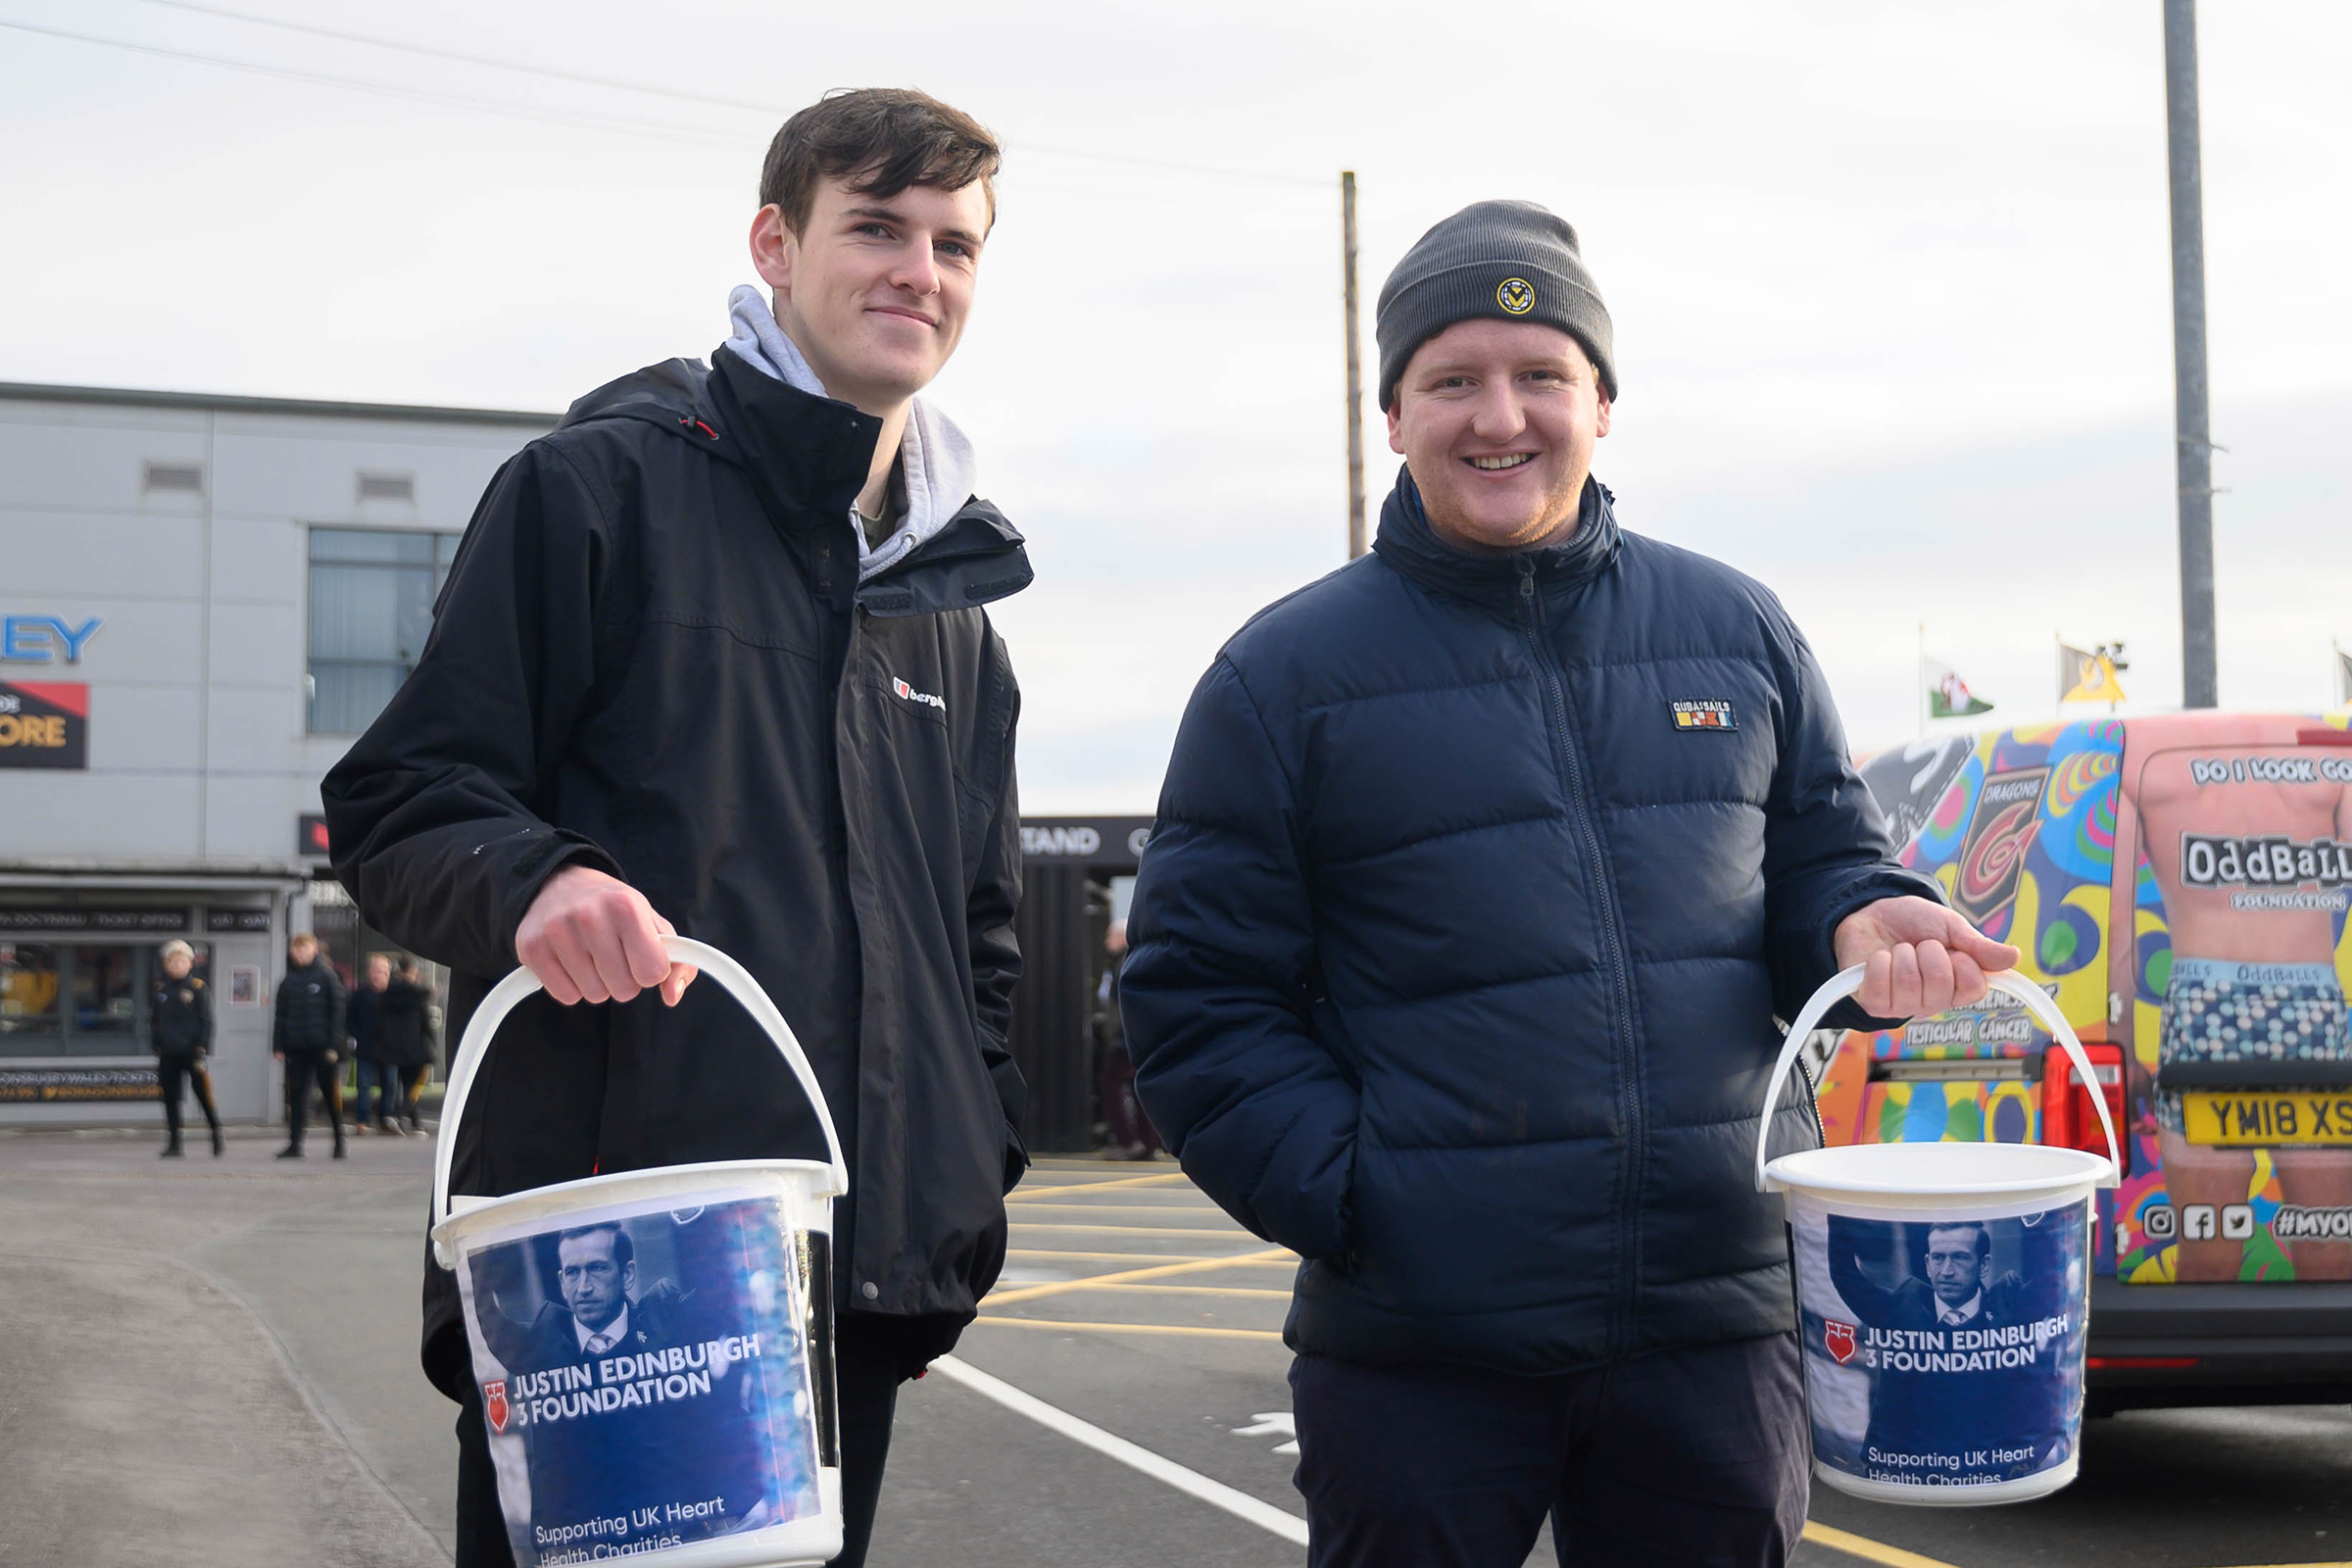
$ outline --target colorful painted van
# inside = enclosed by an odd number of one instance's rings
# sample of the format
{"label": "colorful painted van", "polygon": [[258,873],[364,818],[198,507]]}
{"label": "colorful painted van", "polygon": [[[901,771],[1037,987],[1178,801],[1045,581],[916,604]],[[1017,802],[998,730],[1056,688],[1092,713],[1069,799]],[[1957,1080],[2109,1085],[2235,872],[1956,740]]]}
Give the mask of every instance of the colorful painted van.
{"label": "colorful painted van", "polygon": [[[2346,718],[2198,711],[1928,738],[1864,759],[1860,769],[1894,829],[1903,862],[1936,877],[1955,909],[2023,952],[2022,972],[2047,989],[2088,1048],[2128,1148],[2121,1190],[2101,1195],[2092,1285],[2087,1400],[2092,1411],[2180,1403],[2336,1402],[2352,1399],[2352,737]],[[1844,1035],[1822,1073],[1818,1102],[1831,1143],[1994,1140],[2104,1148],[2086,1087],[2023,1007],[1996,996],[1985,1004],[1914,1020],[1904,1030]]]}

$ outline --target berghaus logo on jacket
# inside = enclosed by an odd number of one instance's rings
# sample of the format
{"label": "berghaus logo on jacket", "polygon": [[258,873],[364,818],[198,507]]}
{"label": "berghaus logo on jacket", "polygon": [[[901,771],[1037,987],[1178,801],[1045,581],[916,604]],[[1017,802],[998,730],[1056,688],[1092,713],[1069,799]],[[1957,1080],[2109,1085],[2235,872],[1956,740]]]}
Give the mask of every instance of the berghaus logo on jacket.
{"label": "berghaus logo on jacket", "polygon": [[945,712],[946,707],[943,697],[917,691],[905,680],[893,677],[893,689],[901,699],[913,703],[927,705]]}

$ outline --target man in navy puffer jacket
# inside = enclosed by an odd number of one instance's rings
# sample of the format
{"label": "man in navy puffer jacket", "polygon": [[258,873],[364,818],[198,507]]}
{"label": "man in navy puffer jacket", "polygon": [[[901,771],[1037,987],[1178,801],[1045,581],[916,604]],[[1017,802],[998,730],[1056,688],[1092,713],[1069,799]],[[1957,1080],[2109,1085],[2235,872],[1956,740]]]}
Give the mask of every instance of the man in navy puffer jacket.
{"label": "man in navy puffer jacket", "polygon": [[[1889,1019],[1974,1001],[2015,956],[1943,906],[1934,884],[1892,863],[1888,834],[1851,765],[1821,670],[1774,596],[1725,565],[1620,529],[1590,465],[1616,392],[1608,319],[1566,223],[1529,203],[1480,203],[1430,230],[1391,276],[1380,301],[1381,400],[1405,469],[1384,507],[1375,553],[1261,612],[1221,651],[1186,711],[1136,894],[1122,1002],[1142,1100],[1192,1176],[1242,1224],[1302,1255],[1287,1330],[1314,1565],[1521,1565],[1549,1510],[1565,1563],[1782,1563],[1805,1515],[1805,1425],[1780,1201],[1751,1190],[1756,1118],[1783,1018],[1842,965],[1868,964],[1862,1009]],[[1775,1119],[1776,1152],[1816,1141],[1809,1106],[1791,1101]]]}

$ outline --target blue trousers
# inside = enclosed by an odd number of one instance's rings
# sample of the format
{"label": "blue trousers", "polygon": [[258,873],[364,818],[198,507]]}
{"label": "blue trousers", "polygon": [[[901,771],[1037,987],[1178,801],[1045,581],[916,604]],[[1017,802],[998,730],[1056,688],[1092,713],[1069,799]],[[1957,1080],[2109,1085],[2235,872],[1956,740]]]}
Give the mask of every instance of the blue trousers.
{"label": "blue trousers", "polygon": [[1525,1377],[1457,1366],[1370,1364],[1300,1354],[1290,1372],[1300,1457],[1295,1481],[1308,1505],[1311,1568],[1523,1568],[1548,1513],[1562,1568],[1784,1568],[1803,1527],[1809,1493],[1807,1421],[1796,1340],[1792,1334],[1682,1348],[1557,1375]]}
{"label": "blue trousers", "polygon": [[379,1127],[387,1125],[404,1113],[403,1071],[392,1061],[363,1056],[357,1059],[356,1102],[357,1122],[363,1125],[372,1122]]}

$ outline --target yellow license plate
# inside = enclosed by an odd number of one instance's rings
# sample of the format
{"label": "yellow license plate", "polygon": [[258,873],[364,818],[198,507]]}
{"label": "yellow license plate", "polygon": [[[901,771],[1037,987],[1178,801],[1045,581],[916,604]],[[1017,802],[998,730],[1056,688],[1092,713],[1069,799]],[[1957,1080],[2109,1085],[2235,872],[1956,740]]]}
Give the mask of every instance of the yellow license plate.
{"label": "yellow license plate", "polygon": [[2352,1092],[2189,1092],[2182,1095],[2186,1138],[2193,1144],[2229,1146],[2310,1145],[2352,1145]]}

